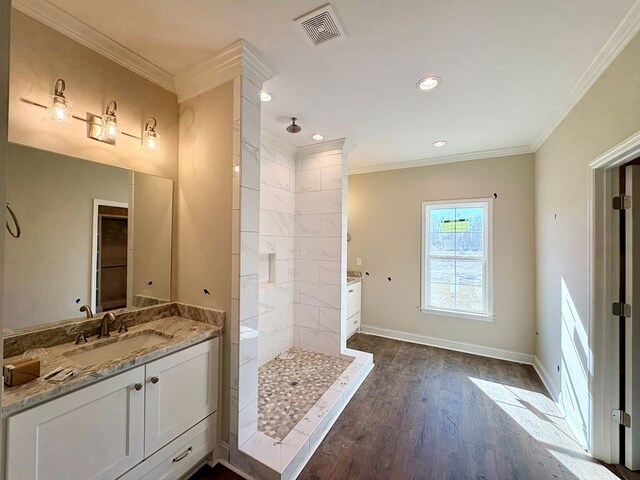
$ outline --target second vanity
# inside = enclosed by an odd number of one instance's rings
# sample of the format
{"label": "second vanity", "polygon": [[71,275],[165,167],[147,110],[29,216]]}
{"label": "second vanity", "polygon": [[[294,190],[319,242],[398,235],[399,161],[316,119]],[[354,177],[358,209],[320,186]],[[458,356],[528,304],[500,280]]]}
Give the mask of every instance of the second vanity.
{"label": "second vanity", "polygon": [[[39,379],[17,387],[5,388],[3,407],[6,430],[5,478],[9,480],[84,479],[178,479],[201,462],[216,447],[220,338],[223,328],[224,313],[172,303],[118,315],[110,337],[97,340],[92,336],[87,344],[76,345],[73,340],[43,347],[46,359]],[[55,326],[48,337],[69,340],[83,328],[95,327],[95,320]],[[77,368],[79,374],[59,385],[42,378],[59,365]],[[31,331],[21,341],[28,343],[47,337],[45,332]],[[128,327],[127,333],[115,333],[122,320]],[[9,345],[9,353],[19,352],[20,346]]]}

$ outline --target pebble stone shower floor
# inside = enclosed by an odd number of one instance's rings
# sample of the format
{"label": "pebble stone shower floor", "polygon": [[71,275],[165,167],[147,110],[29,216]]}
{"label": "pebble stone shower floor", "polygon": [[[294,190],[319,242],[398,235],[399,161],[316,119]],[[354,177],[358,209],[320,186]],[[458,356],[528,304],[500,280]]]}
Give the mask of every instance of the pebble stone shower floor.
{"label": "pebble stone shower floor", "polygon": [[259,368],[258,403],[258,430],[278,441],[283,440],[286,436],[344,371],[352,361],[295,347],[291,347],[287,352],[296,355],[292,360],[281,360],[277,358],[268,362]]}

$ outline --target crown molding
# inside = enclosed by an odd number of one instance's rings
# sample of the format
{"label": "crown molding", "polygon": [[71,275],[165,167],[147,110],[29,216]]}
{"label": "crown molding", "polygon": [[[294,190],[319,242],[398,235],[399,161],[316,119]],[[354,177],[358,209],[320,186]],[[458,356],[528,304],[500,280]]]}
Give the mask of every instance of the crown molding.
{"label": "crown molding", "polygon": [[264,132],[261,132],[261,144],[280,152],[284,153],[289,157],[295,159],[297,155],[297,147],[287,143],[279,140],[272,136]]}
{"label": "crown molding", "polygon": [[535,152],[528,146],[519,146],[510,148],[490,150],[438,157],[427,158],[418,160],[410,161],[397,162],[367,166],[348,170],[350,175],[354,175],[393,170],[419,167],[461,162],[468,161],[494,158],[527,154],[531,154]]}
{"label": "crown molding", "polygon": [[534,151],[538,149],[571,111],[637,33],[640,29],[640,1],[636,0],[635,3],[610,37],[562,102],[554,111],[534,138],[530,148]]}
{"label": "crown molding", "polygon": [[243,74],[260,89],[263,83],[278,74],[268,64],[261,59],[258,51],[243,38],[222,49],[209,59],[186,68],[175,74],[175,80],[178,102],[182,102],[206,92]]}
{"label": "crown molding", "polygon": [[61,9],[46,0],[12,0],[12,6],[19,11],[59,32],[86,47],[124,67],[142,77],[175,94],[174,78],[170,73],[152,63]]}
{"label": "crown molding", "polygon": [[344,154],[346,145],[347,150],[350,151],[349,145],[346,138],[341,138],[339,139],[316,143],[309,145],[298,147],[297,151],[296,160],[321,155],[328,155],[337,153]]}

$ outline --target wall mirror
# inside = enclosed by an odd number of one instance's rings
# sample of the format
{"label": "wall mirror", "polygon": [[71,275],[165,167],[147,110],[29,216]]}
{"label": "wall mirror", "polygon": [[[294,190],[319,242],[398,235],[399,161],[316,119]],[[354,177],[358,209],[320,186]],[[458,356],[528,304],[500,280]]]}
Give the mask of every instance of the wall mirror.
{"label": "wall mirror", "polygon": [[94,313],[129,307],[141,307],[170,300],[173,181],[167,179],[10,143],[9,150],[7,199],[20,222],[22,232],[19,238],[13,238],[6,230],[5,271],[5,329],[13,330],[83,316],[79,309],[84,304],[90,305]]}

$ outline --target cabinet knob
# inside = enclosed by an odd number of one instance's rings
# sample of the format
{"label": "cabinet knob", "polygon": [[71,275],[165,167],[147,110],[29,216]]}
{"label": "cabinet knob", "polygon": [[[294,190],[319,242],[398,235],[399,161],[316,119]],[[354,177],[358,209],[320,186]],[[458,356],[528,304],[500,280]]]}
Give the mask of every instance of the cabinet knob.
{"label": "cabinet knob", "polygon": [[349,289],[348,292],[348,293],[352,293],[355,291],[353,289]]}
{"label": "cabinet knob", "polygon": [[134,387],[136,391],[140,391],[142,389],[143,385],[140,383],[136,383],[134,386]]}
{"label": "cabinet knob", "polygon": [[152,376],[150,380],[152,384],[157,384],[159,382],[159,378],[156,376]]}

